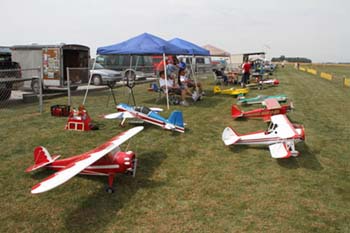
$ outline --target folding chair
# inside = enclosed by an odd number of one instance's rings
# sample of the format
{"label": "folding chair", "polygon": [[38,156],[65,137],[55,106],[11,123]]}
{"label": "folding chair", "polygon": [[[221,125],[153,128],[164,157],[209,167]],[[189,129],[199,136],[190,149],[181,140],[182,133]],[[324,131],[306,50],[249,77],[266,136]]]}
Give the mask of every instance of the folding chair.
{"label": "folding chair", "polygon": [[223,76],[218,76],[213,70],[213,74],[215,85],[223,85],[224,81],[224,80]]}

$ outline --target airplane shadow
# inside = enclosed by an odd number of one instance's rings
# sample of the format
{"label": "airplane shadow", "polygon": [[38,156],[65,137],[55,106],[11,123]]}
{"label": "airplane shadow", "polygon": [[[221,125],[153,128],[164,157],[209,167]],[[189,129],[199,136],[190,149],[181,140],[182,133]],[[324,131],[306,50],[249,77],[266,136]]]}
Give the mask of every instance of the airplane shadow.
{"label": "airplane shadow", "polygon": [[[123,175],[117,175],[114,183],[115,191],[113,194],[106,193],[105,190],[98,189],[90,196],[83,201],[78,208],[72,210],[65,218],[65,230],[72,232],[103,232],[104,227],[108,226],[110,221],[116,221],[116,216],[120,210],[132,200],[133,195],[137,193],[139,189],[152,189],[164,185],[163,182],[155,182],[150,179],[155,171],[166,158],[165,154],[159,151],[151,151],[153,152],[140,153],[138,157],[138,164],[137,173],[135,178],[127,177]],[[107,185],[107,179],[101,179],[102,177],[85,176],[90,179],[102,182]]]}
{"label": "airplane shadow", "polygon": [[[306,143],[301,143],[297,144],[296,149],[300,152],[300,156],[296,157],[291,157],[287,159],[276,159],[276,161],[280,166],[285,168],[292,169],[304,168],[317,171],[321,171],[323,168],[321,164],[318,160],[315,155],[319,153],[318,151],[313,151],[308,147]],[[230,149],[233,152],[238,154],[243,153],[249,148],[250,149],[265,150],[268,156],[270,153],[268,147],[258,146],[238,145],[240,146],[231,146]]]}
{"label": "airplane shadow", "polygon": [[286,159],[281,159],[277,160],[277,163],[282,167],[290,169],[304,168],[316,171],[320,171],[323,170],[323,167],[316,157],[315,155],[319,153],[318,151],[312,151],[308,146],[306,143],[300,143],[298,144],[297,144],[296,148],[300,153],[301,154],[297,157],[293,157]]}

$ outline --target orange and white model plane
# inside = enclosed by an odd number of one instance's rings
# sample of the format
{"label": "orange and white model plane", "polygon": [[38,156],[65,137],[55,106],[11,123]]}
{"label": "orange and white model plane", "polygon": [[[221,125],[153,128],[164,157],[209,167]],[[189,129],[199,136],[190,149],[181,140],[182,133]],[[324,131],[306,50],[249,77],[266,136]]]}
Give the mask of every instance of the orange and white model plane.
{"label": "orange and white model plane", "polygon": [[270,153],[273,158],[288,158],[291,156],[295,157],[299,155],[299,152],[295,150],[295,144],[301,141],[305,141],[305,134],[304,127],[301,125],[293,124],[287,119],[286,115],[281,114],[277,115],[271,116],[271,121],[269,126],[266,131],[260,131],[248,134],[242,135],[237,134],[233,129],[229,127],[225,128],[222,134],[222,139],[225,145],[241,144],[246,145],[268,145],[269,147]]}
{"label": "orange and white model plane", "polygon": [[135,127],[116,136],[100,146],[83,154],[64,159],[58,160],[59,155],[55,155],[51,156],[47,150],[47,149],[41,146],[35,148],[34,153],[34,158],[35,164],[32,166],[26,169],[26,172],[30,172],[43,167],[57,171],[57,172],[43,180],[43,181],[32,187],[31,193],[34,194],[45,192],[50,190],[66,182],[77,174],[92,175],[97,175],[108,176],[108,183],[109,185],[106,191],[110,193],[114,193],[113,184],[114,178],[116,173],[123,173],[135,176],[137,164],[137,161],[135,153],[131,151],[123,152],[120,150],[119,146],[126,141],[144,129],[143,125],[138,127]]}

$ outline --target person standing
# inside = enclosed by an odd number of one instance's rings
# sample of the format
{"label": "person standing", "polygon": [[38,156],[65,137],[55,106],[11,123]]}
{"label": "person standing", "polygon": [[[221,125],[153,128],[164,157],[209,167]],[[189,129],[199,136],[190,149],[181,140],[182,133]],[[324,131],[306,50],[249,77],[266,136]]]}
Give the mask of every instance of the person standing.
{"label": "person standing", "polygon": [[244,87],[245,87],[249,79],[250,75],[251,65],[247,59],[242,66],[242,73],[241,86]]}

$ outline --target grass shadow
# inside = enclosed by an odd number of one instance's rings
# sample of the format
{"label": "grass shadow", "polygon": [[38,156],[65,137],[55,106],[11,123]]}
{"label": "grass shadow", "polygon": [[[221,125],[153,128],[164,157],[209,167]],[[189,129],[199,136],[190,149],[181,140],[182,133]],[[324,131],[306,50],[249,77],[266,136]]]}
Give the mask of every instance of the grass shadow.
{"label": "grass shadow", "polygon": [[[64,230],[71,232],[103,232],[104,227],[108,226],[110,221],[116,221],[116,216],[121,209],[130,202],[134,194],[140,189],[151,189],[156,187],[163,186],[163,182],[155,182],[150,179],[158,166],[166,159],[166,155],[158,151],[151,151],[146,153],[141,153],[138,157],[138,163],[139,165],[135,179],[124,179],[127,177],[121,176],[117,176],[115,182],[116,193],[112,194],[109,194],[99,189],[96,190],[93,194],[82,201],[79,207],[69,212],[65,218],[65,223]],[[105,182],[107,187],[107,179],[97,179]]]}
{"label": "grass shadow", "polygon": [[296,149],[300,152],[300,156],[296,157],[292,157],[288,159],[278,159],[277,162],[280,166],[285,168],[292,169],[303,168],[318,171],[324,170],[321,164],[318,160],[315,155],[309,148],[306,143],[301,143],[299,144],[298,144]]}

